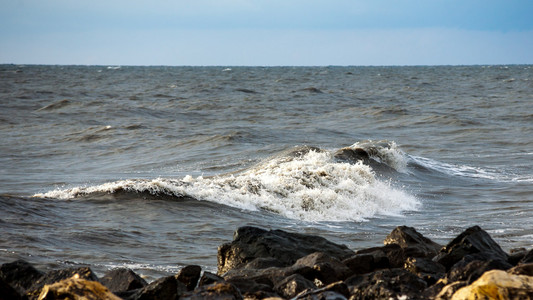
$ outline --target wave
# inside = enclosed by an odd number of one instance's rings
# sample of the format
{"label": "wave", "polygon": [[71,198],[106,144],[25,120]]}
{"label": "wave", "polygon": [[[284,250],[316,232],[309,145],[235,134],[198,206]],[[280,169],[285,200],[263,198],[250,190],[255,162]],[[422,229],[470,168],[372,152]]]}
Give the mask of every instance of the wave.
{"label": "wave", "polygon": [[403,211],[417,210],[421,204],[415,197],[404,191],[393,186],[390,180],[379,180],[373,168],[364,162],[369,157],[381,160],[377,164],[390,164],[390,169],[404,169],[402,160],[395,144],[384,142],[374,143],[367,141],[343,149],[352,149],[352,156],[340,155],[336,152],[310,147],[297,147],[271,158],[256,166],[241,172],[210,177],[200,177],[186,176],[180,179],[160,178],[148,180],[121,180],[100,185],[51,191],[33,196],[46,198],[69,199],[106,193],[128,192],[137,193],[148,193],[152,195],[168,195],[180,198],[187,197],[216,203],[250,211],[265,210],[289,218],[307,221],[363,221],[369,218],[385,215],[400,215]]}

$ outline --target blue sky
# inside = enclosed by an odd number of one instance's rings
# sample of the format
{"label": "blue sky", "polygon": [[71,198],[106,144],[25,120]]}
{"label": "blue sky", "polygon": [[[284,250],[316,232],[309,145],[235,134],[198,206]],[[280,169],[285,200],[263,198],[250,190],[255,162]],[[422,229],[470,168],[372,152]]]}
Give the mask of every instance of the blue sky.
{"label": "blue sky", "polygon": [[149,1],[127,0],[1,0],[0,5],[0,63],[47,64],[159,65],[352,65],[533,64],[533,1],[453,0],[329,0],[257,0],[199,0],[191,1],[153,0]]}

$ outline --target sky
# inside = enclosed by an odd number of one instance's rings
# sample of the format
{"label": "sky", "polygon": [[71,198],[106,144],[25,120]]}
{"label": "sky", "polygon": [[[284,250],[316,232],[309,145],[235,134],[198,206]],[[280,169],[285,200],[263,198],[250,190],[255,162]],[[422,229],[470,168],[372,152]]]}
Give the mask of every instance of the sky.
{"label": "sky", "polygon": [[533,64],[533,1],[527,0],[318,0],[113,0],[0,0],[0,63],[33,64],[122,65],[265,66],[386,65],[444,65]]}

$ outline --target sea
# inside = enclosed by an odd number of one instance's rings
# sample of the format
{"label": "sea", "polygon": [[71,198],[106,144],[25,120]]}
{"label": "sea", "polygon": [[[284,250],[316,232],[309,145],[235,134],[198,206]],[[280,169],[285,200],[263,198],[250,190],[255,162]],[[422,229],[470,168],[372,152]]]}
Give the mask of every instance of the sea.
{"label": "sea", "polygon": [[443,245],[469,227],[479,224],[506,251],[533,246],[533,65],[423,66],[231,67],[0,65],[0,264],[23,258],[43,271],[87,265],[99,275],[118,267],[130,268],[150,281],[176,272],[186,265],[200,265],[205,271],[216,272],[218,246],[231,241],[237,227],[250,226],[319,235],[355,250],[382,245],[384,238],[398,225],[412,226],[423,235]]}

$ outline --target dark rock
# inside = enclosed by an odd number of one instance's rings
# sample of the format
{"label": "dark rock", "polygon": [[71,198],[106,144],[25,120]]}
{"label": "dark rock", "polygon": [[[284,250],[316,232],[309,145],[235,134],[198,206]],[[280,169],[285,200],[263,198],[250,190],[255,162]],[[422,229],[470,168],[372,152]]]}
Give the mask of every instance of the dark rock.
{"label": "dark rock", "polygon": [[519,262],[519,264],[524,264],[533,263],[533,249],[528,252],[527,253]]}
{"label": "dark rock", "polygon": [[113,293],[118,294],[129,291],[145,287],[148,283],[142,278],[136,274],[130,269],[126,268],[120,268],[108,271],[99,281]]}
{"label": "dark rock", "polygon": [[266,257],[268,258],[261,257],[263,258],[257,258],[246,264],[243,268],[250,269],[263,269],[273,267],[284,267],[284,264],[283,264],[276,259],[271,257]]}
{"label": "dark rock", "polygon": [[489,259],[506,261],[508,260],[508,256],[495,241],[491,238],[489,234],[483,230],[479,226],[475,226],[469,228],[466,230],[444,247],[441,250],[434,259],[437,262],[445,266],[448,271],[455,263],[456,263],[466,256],[466,255],[480,253]]}
{"label": "dark rock", "polygon": [[511,274],[520,275],[533,276],[533,263],[530,263],[526,264],[521,264],[510,269],[507,272]]}
{"label": "dark rock", "polygon": [[199,281],[198,286],[203,286],[210,285],[216,283],[224,282],[224,278],[221,277],[217,275],[207,271],[204,271]]}
{"label": "dark rock", "polygon": [[355,275],[345,280],[345,284],[349,287],[351,297],[354,299],[386,299],[393,298],[395,299],[402,296],[407,296],[408,299],[417,298],[419,295],[427,286],[426,282],[415,275],[404,269],[392,269],[380,270],[375,272],[362,275]]}
{"label": "dark rock", "polygon": [[406,260],[404,267],[407,270],[421,278],[429,285],[432,285],[438,281],[439,279],[444,277],[446,270],[444,266],[429,259],[425,258],[417,258],[411,257]]}
{"label": "dark rock", "polygon": [[313,93],[323,93],[322,91],[317,88],[313,87],[308,87],[310,88],[305,88],[301,90],[306,91]]}
{"label": "dark rock", "polygon": [[321,251],[330,256],[339,259],[343,259],[355,254],[344,245],[335,244],[321,237],[317,236],[286,232],[281,230],[266,230],[254,227],[241,227],[235,232],[233,241],[219,247],[218,252],[218,274],[221,275],[232,269],[241,268],[249,262],[257,258],[264,257],[270,257],[276,259],[285,266],[289,266],[295,263],[297,259],[317,251]]}
{"label": "dark rock", "polygon": [[440,300],[445,300],[452,299],[453,294],[457,291],[463,287],[467,286],[469,284],[465,281],[458,281],[449,284],[445,286],[436,294],[435,299]]}
{"label": "dark rock", "polygon": [[384,245],[393,244],[398,244],[402,248],[417,248],[421,252],[426,254],[421,257],[427,257],[431,258],[437,254],[441,250],[442,246],[425,237],[421,234],[416,231],[413,227],[402,226],[398,226],[388,235],[384,241]]}
{"label": "dark rock", "polygon": [[186,286],[188,291],[194,290],[196,287],[198,283],[201,273],[202,270],[200,266],[194,265],[190,265],[181,269],[177,275],[177,279],[181,282]]}
{"label": "dark rock", "polygon": [[390,267],[389,261],[385,253],[381,251],[365,254],[357,254],[343,261],[343,264],[347,266],[351,270],[353,274],[360,274],[369,273],[373,271]]}
{"label": "dark rock", "polygon": [[82,279],[90,281],[98,281],[97,277],[92,271],[89,267],[82,267],[78,268],[71,268],[60,270],[55,270],[48,272],[41,277],[32,284],[27,290],[27,294],[29,299],[34,299],[38,298],[42,288],[46,285],[50,285],[57,282],[76,276],[78,279]]}
{"label": "dark rock", "polygon": [[342,281],[352,274],[351,270],[345,265],[337,259],[331,257],[321,252],[315,252],[297,260],[293,267],[306,266],[316,270],[318,275],[318,279],[325,284],[329,284],[340,280]]}
{"label": "dark rock", "polygon": [[305,278],[299,274],[293,274],[285,278],[277,283],[274,287],[274,291],[283,297],[287,299],[289,298],[293,298],[297,295],[303,291],[310,289],[314,289],[316,288],[315,284],[311,281]]}
{"label": "dark rock", "polygon": [[234,91],[237,91],[250,94],[257,94],[257,92],[253,90],[242,88],[238,88]]}
{"label": "dark rock", "polygon": [[[380,247],[375,247],[361,250],[357,251],[357,254],[369,254],[373,255],[375,260],[380,262],[382,267],[401,268],[404,266],[406,260],[410,257],[426,257],[427,252],[417,247],[411,247],[403,248],[397,244],[390,244]],[[387,267],[385,257],[388,261],[389,265]]]}
{"label": "dark rock", "polygon": [[177,276],[168,276],[159,279],[151,283],[139,290],[128,299],[143,300],[148,300],[169,299],[167,300],[179,299],[187,290],[186,286],[177,279]]}
{"label": "dark rock", "polygon": [[517,249],[512,249],[510,250],[510,254],[508,260],[509,263],[514,266],[518,264],[522,259],[524,259],[528,252],[525,248],[521,248]]}
{"label": "dark rock", "polygon": [[224,276],[225,281],[229,281],[243,279],[249,280],[274,287],[279,282],[285,278],[294,274],[299,274],[309,280],[314,282],[314,280],[321,276],[315,269],[307,266],[290,266],[292,267],[279,268],[257,269],[236,269],[228,271]]}
{"label": "dark rock", "polygon": [[10,263],[1,264],[0,269],[0,278],[4,280],[8,284],[12,287],[17,290],[18,293],[22,295],[40,278],[45,274],[40,272],[29,263],[23,260],[18,260]]}
{"label": "dark rock", "polygon": [[229,283],[225,282],[220,282],[212,285],[204,286],[198,288],[192,292],[188,292],[182,295],[180,299],[189,299],[193,300],[210,299],[214,300],[221,299],[228,300],[232,299],[239,300],[243,299],[243,298],[239,290],[233,285]]}
{"label": "dark rock", "polygon": [[319,289],[308,290],[302,292],[295,297],[297,299],[347,299],[349,296],[349,290],[345,283],[341,281],[333,283]]}
{"label": "dark rock", "polygon": [[254,281],[245,279],[236,279],[232,280],[228,280],[227,282],[235,286],[240,292],[244,298],[249,299],[262,299],[270,297],[274,297],[278,296],[273,290],[271,286],[267,284],[262,283],[258,283]]}
{"label": "dark rock", "polygon": [[462,260],[454,265],[448,273],[446,277],[449,282],[464,281],[470,284],[476,280],[484,273],[488,271],[496,269],[501,270],[509,270],[512,266],[505,261],[497,260],[472,260],[467,256]]}
{"label": "dark rock", "polygon": [[1,277],[0,278],[0,300],[16,300],[23,299],[20,293],[14,288],[10,285]]}

